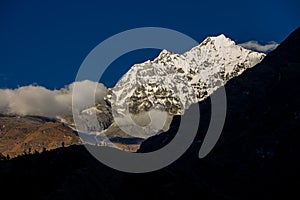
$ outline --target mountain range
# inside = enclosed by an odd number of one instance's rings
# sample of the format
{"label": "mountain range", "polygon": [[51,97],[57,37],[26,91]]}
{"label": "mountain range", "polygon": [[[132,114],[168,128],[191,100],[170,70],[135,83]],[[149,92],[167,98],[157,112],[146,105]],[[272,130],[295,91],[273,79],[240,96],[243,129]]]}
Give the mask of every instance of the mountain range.
{"label": "mountain range", "polygon": [[[291,198],[298,194],[299,166],[298,161],[300,121],[300,87],[299,83],[300,71],[300,28],[298,28],[273,51],[263,58],[261,62],[254,66],[248,65],[247,70],[241,69],[244,73],[238,73],[236,77],[228,79],[225,86],[227,97],[227,116],[221,137],[213,150],[203,159],[198,159],[198,153],[209,125],[211,104],[209,98],[205,98],[192,102],[199,104],[201,115],[197,136],[192,145],[182,157],[167,167],[155,172],[143,174],[128,174],[111,169],[95,160],[81,145],[75,145],[32,155],[24,155],[8,161],[4,154],[0,166],[1,190],[3,195],[8,195],[12,198],[17,197],[36,199],[95,199],[99,198],[110,199],[171,199],[181,198],[200,199],[262,199]],[[167,131],[145,138],[128,137],[128,144],[134,138],[140,144],[137,152],[142,153],[154,151],[169,143],[174,137],[180,123],[180,115],[174,115]],[[33,119],[29,118],[25,120],[33,120],[32,125],[36,121],[43,120],[47,121],[47,126],[58,126],[62,132],[73,131],[67,124],[65,129],[61,122],[53,121],[46,119]],[[118,133],[119,140],[123,133],[112,121],[101,134]],[[127,98],[134,103],[148,98],[140,98],[139,93],[135,92],[130,85],[121,87],[136,94],[133,99]],[[181,57],[168,52],[162,51],[160,58]],[[131,114],[139,114],[139,112],[148,112],[147,106],[143,105],[138,110],[134,109]],[[110,103],[115,103],[113,93],[121,94],[122,90],[113,88]],[[113,110],[112,114],[128,114],[116,105],[117,110]],[[186,78],[186,67],[176,72]],[[140,68],[145,71],[144,63],[136,66],[133,70]],[[1,134],[4,129],[6,125],[1,122]],[[38,134],[43,134],[44,128],[38,129]],[[140,94],[152,91],[145,86],[145,91]],[[21,116],[14,116],[13,120],[21,119]],[[174,114],[171,108],[167,114]],[[1,116],[1,121],[9,117]],[[126,74],[119,84],[126,79]],[[60,146],[68,146],[67,139],[65,144]],[[155,101],[153,94],[150,100]]]}
{"label": "mountain range", "polygon": [[[174,116],[183,114],[189,106],[205,99],[232,78],[241,74],[247,69],[252,67],[258,63],[264,58],[265,54],[252,51],[237,45],[230,39],[222,35],[214,37],[208,37],[202,43],[181,55],[163,50],[156,59],[135,65],[121,78],[114,88],[110,88],[106,99],[98,100],[95,106],[85,107],[78,113],[78,118],[83,121],[80,127],[75,125],[72,112],[61,114],[52,119],[38,117],[16,116],[7,116],[0,119],[3,124],[7,123],[7,119],[16,124],[5,128],[0,135],[2,143],[0,151],[4,156],[14,157],[27,152],[32,153],[36,151],[40,152],[44,149],[50,150],[62,146],[53,144],[45,141],[53,141],[56,134],[55,128],[47,132],[52,134],[43,134],[44,128],[39,127],[44,119],[46,127],[50,126],[48,121],[53,121],[55,125],[65,127],[65,132],[75,138],[73,131],[80,132],[82,142],[95,145],[108,146],[132,152],[136,151],[143,140],[149,137],[168,130]],[[82,143],[78,139],[69,141],[61,140],[66,145]],[[15,143],[16,135],[20,134],[19,125],[26,132],[18,138],[19,142]],[[97,121],[92,120],[93,114],[97,115]],[[39,138],[49,137],[42,142]],[[31,124],[30,129],[26,124]],[[35,122],[36,126],[32,126]]]}

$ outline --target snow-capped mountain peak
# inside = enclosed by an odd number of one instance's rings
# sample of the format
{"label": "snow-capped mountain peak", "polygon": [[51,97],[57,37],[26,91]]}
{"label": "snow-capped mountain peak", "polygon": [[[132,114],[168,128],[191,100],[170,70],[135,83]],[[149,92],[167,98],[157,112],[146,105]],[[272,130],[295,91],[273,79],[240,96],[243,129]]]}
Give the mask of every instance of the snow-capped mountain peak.
{"label": "snow-capped mountain peak", "polygon": [[[154,110],[167,113],[168,116],[178,115],[182,115],[187,108],[192,104],[201,101],[206,98],[232,78],[239,75],[245,70],[259,63],[265,56],[265,54],[252,51],[236,45],[234,41],[222,35],[206,38],[202,43],[181,55],[164,50],[159,55],[156,59],[139,64],[135,64],[121,79],[114,88],[109,89],[108,98],[112,105],[112,109],[115,120],[121,124],[126,124],[126,127],[130,127],[127,132],[136,136],[140,136],[148,137],[166,128],[164,124],[157,126],[157,124],[152,124],[154,117],[150,115]],[[139,126],[132,127],[127,124],[139,124]],[[169,117],[162,115],[166,121]],[[149,122],[145,126],[145,120]],[[135,131],[138,135],[134,135]]]}

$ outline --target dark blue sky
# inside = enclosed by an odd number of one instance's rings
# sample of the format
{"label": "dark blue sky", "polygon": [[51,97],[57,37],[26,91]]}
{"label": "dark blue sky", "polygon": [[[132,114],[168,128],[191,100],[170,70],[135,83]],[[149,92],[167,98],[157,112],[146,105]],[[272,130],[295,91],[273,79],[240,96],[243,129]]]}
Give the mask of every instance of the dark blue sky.
{"label": "dark blue sky", "polygon": [[[169,28],[185,33],[200,42],[207,36],[223,33],[239,43],[251,40],[256,40],[262,42],[275,41],[280,43],[292,31],[300,25],[300,0],[279,0],[223,1],[165,1],[123,1],[117,2],[112,0],[103,2],[99,1],[57,0],[46,1],[38,0],[17,1],[13,0],[1,0],[0,7],[0,88],[13,88],[34,83],[50,88],[60,88],[74,81],[78,69],[82,61],[93,48],[108,37],[125,30],[139,27],[154,26]],[[138,51],[123,56],[112,65],[111,69],[102,80],[111,87],[116,78],[126,71],[131,64],[156,57],[158,51]]]}

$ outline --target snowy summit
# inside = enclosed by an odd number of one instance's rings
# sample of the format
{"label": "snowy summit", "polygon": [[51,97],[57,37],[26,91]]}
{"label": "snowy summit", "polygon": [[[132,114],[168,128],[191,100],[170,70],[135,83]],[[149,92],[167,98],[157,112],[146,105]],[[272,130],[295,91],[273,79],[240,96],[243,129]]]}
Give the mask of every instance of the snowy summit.
{"label": "snowy summit", "polygon": [[[116,121],[122,130],[135,136],[149,137],[163,130],[167,130],[171,118],[175,115],[182,115],[187,108],[192,104],[203,100],[209,96],[216,90],[232,78],[239,75],[248,68],[250,68],[262,61],[265,56],[265,54],[252,51],[236,45],[234,41],[222,35],[206,38],[202,43],[181,55],[172,53],[164,49],[156,59],[139,64],[135,64],[119,81],[114,88],[109,89],[108,99],[111,102],[113,114]],[[158,119],[159,117],[164,119]]]}

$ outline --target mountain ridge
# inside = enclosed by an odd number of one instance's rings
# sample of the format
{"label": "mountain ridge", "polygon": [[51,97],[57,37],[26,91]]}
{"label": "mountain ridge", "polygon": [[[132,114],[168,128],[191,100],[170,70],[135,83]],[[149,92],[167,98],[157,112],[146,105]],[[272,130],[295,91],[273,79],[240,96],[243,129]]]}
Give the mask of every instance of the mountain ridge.
{"label": "mountain ridge", "polygon": [[[174,115],[183,114],[185,109],[188,109],[189,105],[205,99],[215,90],[231,78],[240,74],[245,70],[263,59],[264,54],[251,51],[238,46],[231,40],[223,35],[213,37],[207,37],[202,43],[181,55],[172,53],[166,50],[161,51],[158,57],[153,60],[134,65],[123,77],[110,92],[118,93],[116,88],[121,88],[126,95],[131,93],[126,90],[133,90],[132,96],[121,99],[129,105],[130,118],[136,121],[141,128],[133,131],[128,121],[121,119],[121,124],[119,118],[118,108],[115,101],[111,101],[112,96],[108,94],[108,98],[103,100],[99,99],[94,106],[84,108],[78,112],[79,118],[83,121],[82,126],[76,127],[74,122],[72,113],[57,116],[56,119],[37,117],[33,120],[41,120],[46,124],[49,120],[53,123],[69,126],[74,131],[79,132],[80,139],[84,143],[99,145],[109,146],[127,151],[135,152],[144,139],[154,134],[162,132],[168,131]],[[18,151],[17,156],[31,148],[21,145]],[[132,80],[137,79],[141,82],[140,87],[134,88],[135,84],[130,86]],[[69,94],[70,90],[62,89],[62,94]],[[35,131],[33,127],[32,132],[37,137],[41,137]],[[96,114],[97,122],[90,119]],[[15,143],[4,140],[12,146]],[[30,116],[25,116],[30,124]],[[41,148],[33,148],[34,150],[41,151]],[[9,134],[16,132],[12,128]],[[75,84],[71,84],[68,88],[72,88]],[[154,110],[150,107],[155,104]],[[147,112],[150,110],[150,119]],[[6,150],[0,152],[7,154]],[[131,71],[139,71],[132,74]],[[131,78],[125,80],[126,76]],[[128,85],[132,88],[126,89]],[[86,85],[93,85],[93,82]],[[15,149],[9,147],[5,149]],[[150,69],[151,73],[147,75]],[[144,107],[140,110],[138,107]],[[22,116],[14,116],[17,118]]]}
{"label": "mountain ridge", "polygon": [[134,136],[145,138],[167,130],[174,115],[182,115],[189,106],[205,99],[213,93],[218,88],[224,85],[230,79],[241,74],[242,72],[260,62],[265,56],[265,54],[252,51],[237,45],[231,40],[223,35],[206,38],[202,43],[181,55],[172,53],[166,50],[162,51],[157,58],[152,61],[147,61],[143,63],[134,65],[119,81],[114,88],[108,89],[108,99],[111,103],[112,107],[112,112],[115,120],[122,130]]}
{"label": "mountain ridge", "polygon": [[[99,162],[82,146],[73,146],[54,150],[35,155],[26,155],[10,160],[0,161],[0,188],[3,196],[36,199],[142,199],[227,199],[291,199],[298,195],[299,168],[298,155],[300,151],[299,147],[300,115],[300,87],[299,82],[300,70],[300,29],[296,29],[273,53],[257,66],[246,71],[238,77],[229,81],[225,87],[228,94],[228,113],[223,133],[215,148],[203,159],[198,159],[198,152],[210,119],[210,104],[209,99],[199,102],[201,117],[198,134],[192,145],[184,155],[169,166],[154,172],[142,174],[129,174],[112,169]],[[176,128],[180,122],[180,116],[176,116],[171,127],[172,131],[148,138],[139,152],[148,152],[154,149],[158,149],[168,143],[176,133]]]}

